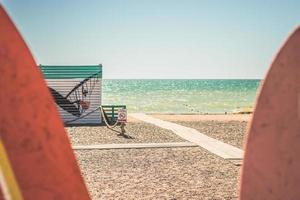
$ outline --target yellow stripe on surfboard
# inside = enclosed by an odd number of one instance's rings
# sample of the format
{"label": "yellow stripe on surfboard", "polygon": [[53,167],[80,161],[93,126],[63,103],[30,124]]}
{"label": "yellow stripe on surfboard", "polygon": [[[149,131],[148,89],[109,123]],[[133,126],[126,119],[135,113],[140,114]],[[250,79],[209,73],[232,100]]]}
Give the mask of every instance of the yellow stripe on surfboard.
{"label": "yellow stripe on surfboard", "polygon": [[2,140],[0,140],[0,181],[2,193],[4,196],[5,200],[22,200],[23,198],[17,181],[12,168],[8,157],[3,143],[2,144]]}

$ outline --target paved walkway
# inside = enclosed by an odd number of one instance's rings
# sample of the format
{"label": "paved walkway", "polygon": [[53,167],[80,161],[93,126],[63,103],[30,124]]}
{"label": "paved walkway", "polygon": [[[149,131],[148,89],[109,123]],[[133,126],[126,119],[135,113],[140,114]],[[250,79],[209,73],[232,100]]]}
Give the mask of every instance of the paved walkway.
{"label": "paved walkway", "polygon": [[232,161],[235,165],[240,165],[243,158],[243,154],[244,154],[243,150],[233,146],[207,136],[194,129],[187,127],[174,123],[161,120],[150,116],[143,113],[132,113],[134,114],[130,114],[130,116],[140,120],[172,131],[179,136],[186,140],[196,144],[216,155],[217,155],[225,159]]}
{"label": "paved walkway", "polygon": [[198,147],[198,145],[194,143],[190,142],[174,142],[170,143],[129,143],[121,144],[123,143],[115,144],[110,144],[90,145],[78,145],[71,147],[75,150],[88,150],[97,149],[101,150],[108,149],[130,149],[135,148],[133,149],[148,148],[165,148],[184,147]]}

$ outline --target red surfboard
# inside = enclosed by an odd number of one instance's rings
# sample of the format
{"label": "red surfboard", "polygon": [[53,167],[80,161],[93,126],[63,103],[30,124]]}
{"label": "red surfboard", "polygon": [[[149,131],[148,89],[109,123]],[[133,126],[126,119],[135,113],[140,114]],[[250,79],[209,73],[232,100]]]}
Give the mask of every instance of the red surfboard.
{"label": "red surfboard", "polygon": [[40,72],[28,48],[12,22],[0,4],[0,88],[0,106],[1,110],[0,121],[0,134],[1,138],[0,147],[0,177],[2,198],[21,199],[79,199],[81,200],[90,199],[75,157],[71,148],[70,143],[52,97]]}
{"label": "red surfboard", "polygon": [[273,62],[261,87],[260,95],[257,100],[255,111],[248,132],[245,155],[242,170],[240,194],[240,199],[244,200],[273,199],[300,199],[300,193],[299,189],[300,185],[300,28],[297,28],[291,35],[280,50]]}

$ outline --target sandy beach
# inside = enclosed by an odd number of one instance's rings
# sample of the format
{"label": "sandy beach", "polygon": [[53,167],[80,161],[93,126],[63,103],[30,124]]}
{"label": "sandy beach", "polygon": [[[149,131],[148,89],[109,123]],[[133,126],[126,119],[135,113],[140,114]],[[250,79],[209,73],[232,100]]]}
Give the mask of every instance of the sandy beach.
{"label": "sandy beach", "polygon": [[[71,127],[67,128],[68,133],[69,133],[72,144],[77,145],[85,145],[100,144],[123,143],[149,143],[172,142],[181,142],[185,141],[172,132],[168,130],[160,128],[156,126],[135,120],[135,122],[129,122],[125,128],[128,136],[128,138],[120,136],[118,136],[119,133],[109,129],[104,126],[100,127],[85,127],[87,126],[79,127]],[[116,127],[115,131],[120,131],[120,129]]]}
{"label": "sandy beach", "polygon": [[252,114],[232,114],[230,115],[154,115],[152,116],[163,120],[170,121],[189,127],[193,128],[211,137],[232,145],[242,149],[244,144],[245,137],[247,125],[251,118]]}
{"label": "sandy beach", "polygon": [[[240,168],[200,147],[188,147],[184,148],[135,149],[103,150],[75,150],[82,172],[91,195],[92,199],[237,199],[239,172]],[[73,145],[109,144],[114,143],[147,143],[170,142],[181,142],[185,141],[171,131],[167,130],[130,118],[126,127],[127,133],[130,138],[125,138],[117,135],[118,133],[110,130],[105,127],[72,127],[66,128],[68,132]],[[170,121],[189,127],[194,128],[207,135],[237,147],[241,148],[247,123],[251,116],[247,115],[153,115],[151,116]]]}

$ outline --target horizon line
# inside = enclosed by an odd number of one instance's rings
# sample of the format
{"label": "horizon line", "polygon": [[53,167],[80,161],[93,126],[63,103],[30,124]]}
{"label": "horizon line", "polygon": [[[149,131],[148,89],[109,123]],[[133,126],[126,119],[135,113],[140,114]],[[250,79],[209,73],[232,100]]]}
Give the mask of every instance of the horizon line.
{"label": "horizon line", "polygon": [[261,78],[103,78],[101,79],[112,80],[264,80]]}

